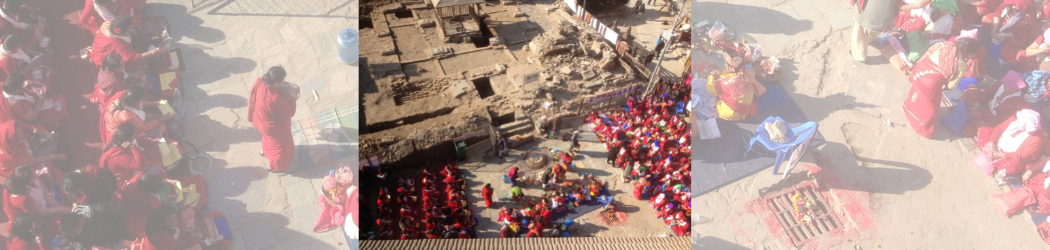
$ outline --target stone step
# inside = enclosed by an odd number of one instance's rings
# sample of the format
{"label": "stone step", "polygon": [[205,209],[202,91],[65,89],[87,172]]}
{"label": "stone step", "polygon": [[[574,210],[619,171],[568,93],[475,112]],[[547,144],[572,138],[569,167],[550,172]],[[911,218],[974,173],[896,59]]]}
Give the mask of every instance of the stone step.
{"label": "stone step", "polygon": [[530,120],[519,120],[514,122],[502,125],[497,128],[501,135],[506,137],[514,135],[523,135],[528,133],[533,130],[533,126]]}

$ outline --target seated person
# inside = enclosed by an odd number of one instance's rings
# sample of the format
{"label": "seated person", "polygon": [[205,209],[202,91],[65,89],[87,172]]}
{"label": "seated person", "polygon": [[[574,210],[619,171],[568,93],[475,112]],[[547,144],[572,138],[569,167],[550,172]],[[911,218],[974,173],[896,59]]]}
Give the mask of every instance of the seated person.
{"label": "seated person", "polygon": [[26,214],[19,214],[11,223],[9,233],[9,237],[6,243],[6,249],[11,250],[45,250],[44,245],[38,235],[40,231],[33,228],[35,223],[33,216]]}
{"label": "seated person", "polygon": [[967,106],[970,110],[970,117],[963,129],[963,136],[970,137],[976,135],[977,128],[994,126],[1001,123],[1020,110],[1029,108],[1029,104],[1023,97],[1025,89],[1018,89],[1008,88],[1003,81],[998,81],[991,86],[985,89],[971,88],[964,91],[961,99]]}
{"label": "seated person", "polygon": [[[33,50],[27,49],[22,36],[16,35],[8,35],[4,37],[2,46],[0,46],[0,69],[5,77],[13,73],[20,73],[24,75],[34,75],[34,79],[37,77],[32,73],[49,71],[53,64],[53,59],[51,55]],[[55,74],[44,75],[41,73],[39,81]]]}
{"label": "seated person", "polygon": [[750,56],[750,49],[745,44],[727,43],[724,47],[725,69],[721,72],[713,70],[707,81],[707,91],[718,99],[715,108],[720,119],[731,121],[741,121],[748,116],[756,115],[757,106],[754,100],[765,93],[766,89],[754,76],[754,71],[743,66],[744,60]]}
{"label": "seated person", "polygon": [[75,250],[89,250],[95,247],[99,247],[113,249],[120,249],[124,238],[129,234],[125,231],[126,219],[123,215],[122,210],[119,206],[106,203],[97,203],[99,204],[83,205],[75,207],[72,212],[62,215],[60,219],[60,223],[62,234],[56,241]]}
{"label": "seated person", "polygon": [[158,193],[164,186],[164,182],[159,176],[151,174],[141,174],[121,193],[120,203],[125,212],[127,220],[126,227],[128,232],[135,237],[139,238],[146,237],[147,233],[145,229],[147,220],[153,212],[162,207],[162,200]]}
{"label": "seated person", "polygon": [[[135,129],[135,137],[146,139],[154,139],[162,137],[165,133],[166,129],[164,123],[173,117],[174,113],[161,116],[158,110],[150,110],[155,112],[147,112],[144,108],[157,106],[157,102],[145,102],[141,100],[144,94],[144,88],[137,86],[129,86],[128,90],[121,94],[119,98],[110,103],[106,109],[100,120],[101,125],[100,132],[103,137],[103,142],[108,144],[108,140],[117,127],[125,123],[130,123]],[[144,143],[139,146],[147,146]]]}
{"label": "seated person", "polygon": [[0,32],[7,34],[17,34],[21,38],[20,41],[34,48],[39,47],[39,44],[45,33],[47,20],[37,14],[37,9],[23,5],[22,0],[5,0],[0,8],[0,15],[4,20],[0,22]]}
{"label": "seated person", "polygon": [[29,147],[30,133],[41,133],[30,127],[24,125],[17,121],[11,121],[0,123],[0,177],[8,178],[17,167],[22,165],[37,166],[42,165],[46,167],[52,166],[54,161],[64,161],[67,159],[65,154],[52,154],[44,156],[36,156]]}
{"label": "seated person", "polygon": [[[191,172],[189,162],[187,161],[180,161],[165,170],[167,180],[175,185],[181,185],[185,193],[186,192],[192,191],[196,193],[196,199],[189,202],[184,201],[180,203],[180,209],[192,209],[199,213],[203,212],[203,208],[207,203],[207,184],[201,175]],[[192,185],[192,190],[189,189]]]}
{"label": "seated person", "polygon": [[1037,17],[1038,9],[1034,8],[1028,4],[1023,4],[1024,1],[1004,1],[998,10],[985,17],[983,21],[986,27],[990,29],[993,43],[1002,46],[1000,50],[1002,60],[1013,65],[1022,67],[1014,69],[1021,71],[1028,68],[1023,62],[1018,62],[1017,54],[1023,51],[1039,36],[1043,34],[1043,22]]}
{"label": "seated person", "polygon": [[99,166],[112,172],[119,187],[122,191],[137,173],[141,173],[145,172],[150,168],[141,149],[137,144],[133,136],[134,132],[133,125],[126,123],[120,126],[113,134],[112,138],[104,149],[99,161]]}
{"label": "seated person", "polygon": [[93,43],[91,47],[90,59],[95,63],[96,67],[100,67],[104,59],[109,53],[114,52],[118,53],[124,60],[124,66],[131,68],[135,68],[147,65],[147,60],[162,52],[162,48],[156,48],[145,53],[141,53],[132,47],[132,40],[130,32],[132,27],[132,17],[127,15],[123,15],[115,18],[111,21],[106,21],[100,26],[99,31],[95,35]]}
{"label": "seated person", "polygon": [[123,58],[115,52],[110,52],[105,58],[102,63],[102,67],[98,74],[94,90],[92,94],[92,102],[104,107],[114,100],[118,93],[128,89],[127,75],[124,70],[123,63]]}
{"label": "seated person", "polygon": [[110,21],[120,15],[128,15],[132,17],[133,27],[141,27],[143,16],[143,10],[134,5],[131,1],[115,0],[87,0],[79,18],[78,22],[81,27],[93,34],[97,33],[102,24],[107,21]]}
{"label": "seated person", "polygon": [[187,218],[180,218],[180,214],[170,207],[164,206],[151,213],[145,226],[146,232],[146,238],[143,246],[145,250],[179,250],[202,249],[198,241],[200,237],[196,228],[190,227],[180,226],[179,221]]}
{"label": "seated person", "polygon": [[93,165],[89,165],[82,169],[77,169],[65,175],[62,182],[62,188],[67,197],[69,197],[74,204],[81,205],[85,205],[105,203],[110,204],[116,204],[116,199],[117,182],[115,176],[110,170]]}
{"label": "seated person", "polygon": [[5,100],[0,102],[0,121],[12,120],[16,120],[32,126],[41,127],[49,131],[55,130],[61,121],[69,117],[69,113],[65,106],[65,98],[61,95],[52,95],[48,93],[36,93],[27,86],[27,82],[23,75],[19,73],[14,73],[9,75],[3,85],[3,95]]}
{"label": "seated person", "polygon": [[[9,221],[14,221],[19,214],[29,214],[37,221],[40,226],[42,238],[49,239],[58,234],[57,215],[70,211],[70,207],[62,206],[53,193],[58,191],[53,189],[55,180],[48,171],[35,171],[31,166],[23,165],[17,168],[7,181],[3,199],[4,212],[7,214]],[[61,173],[56,169],[50,168],[57,175]]]}
{"label": "seated person", "polygon": [[[1046,59],[1041,62],[1037,59],[1041,56],[1045,57],[1050,55],[1050,44],[1045,42],[1050,38],[1050,29],[1046,29],[1042,34],[1042,36],[1037,37],[1027,48],[1018,51],[1011,65],[1019,72],[1025,72],[1037,70],[1041,70],[1048,71],[1050,68],[1041,67],[1040,62],[1044,65],[1048,65]],[[1003,54],[1005,58],[1013,55]]]}
{"label": "seated person", "polygon": [[1040,114],[1028,108],[1017,112],[1015,116],[1008,119],[994,128],[980,128],[978,134],[978,144],[983,147],[983,152],[980,156],[987,162],[991,162],[991,166],[979,166],[991,171],[998,176],[1010,176],[1020,174],[1028,164],[1038,161],[1046,142],[1046,133],[1040,128]]}

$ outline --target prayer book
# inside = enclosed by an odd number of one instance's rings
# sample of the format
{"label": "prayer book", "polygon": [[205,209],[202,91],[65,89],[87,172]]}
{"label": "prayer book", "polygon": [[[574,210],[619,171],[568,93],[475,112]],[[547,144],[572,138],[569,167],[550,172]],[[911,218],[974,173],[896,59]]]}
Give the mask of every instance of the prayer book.
{"label": "prayer book", "polygon": [[719,129],[717,125],[716,118],[706,118],[701,116],[697,123],[699,134],[701,140],[708,139],[713,139],[720,138],[721,136]]}
{"label": "prayer book", "polygon": [[157,106],[163,115],[167,115],[171,114],[175,112],[171,106],[167,101],[168,100],[160,100]]}
{"label": "prayer book", "polygon": [[42,48],[47,48],[47,47],[49,44],[50,39],[46,36],[41,38],[39,45]]}
{"label": "prayer book", "polygon": [[177,145],[171,144],[161,140],[158,144],[160,151],[162,155],[162,161],[164,166],[167,167],[172,166],[176,162],[182,158],[181,154],[178,149]]}
{"label": "prayer book", "polygon": [[168,70],[172,70],[177,69],[180,67],[178,58],[178,54],[173,50],[167,52],[171,53],[170,54],[170,56],[171,64],[172,66],[168,68]]}
{"label": "prayer book", "polygon": [[161,74],[158,77],[161,90],[171,90],[172,88],[171,84],[174,80],[176,76],[176,72],[169,72]]}

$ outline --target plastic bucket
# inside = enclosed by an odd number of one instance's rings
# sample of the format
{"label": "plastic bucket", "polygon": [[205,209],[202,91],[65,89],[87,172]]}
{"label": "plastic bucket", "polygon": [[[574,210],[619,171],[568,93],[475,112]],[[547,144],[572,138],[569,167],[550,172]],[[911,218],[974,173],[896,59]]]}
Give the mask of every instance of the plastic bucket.
{"label": "plastic bucket", "polygon": [[355,30],[349,28],[340,32],[337,38],[338,50],[338,57],[341,62],[348,64],[352,64],[357,62],[359,58],[359,33]]}

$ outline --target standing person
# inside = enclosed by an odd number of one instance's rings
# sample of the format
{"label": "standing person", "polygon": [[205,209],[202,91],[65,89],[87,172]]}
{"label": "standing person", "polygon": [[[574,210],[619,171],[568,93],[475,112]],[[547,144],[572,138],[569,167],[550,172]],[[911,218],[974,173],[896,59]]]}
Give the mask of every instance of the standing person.
{"label": "standing person", "polygon": [[483,196],[485,200],[486,208],[491,208],[492,206],[492,201],[493,189],[489,183],[486,183],[482,190],[482,196]]}
{"label": "standing person", "polygon": [[579,140],[579,130],[575,130],[570,140],[571,141],[572,149],[571,151],[573,152],[577,152],[578,151],[580,147]]}
{"label": "standing person", "polygon": [[923,57],[915,64],[910,77],[912,87],[905,99],[903,107],[912,128],[923,137],[932,138],[935,131],[935,120],[944,89],[955,89],[968,70],[967,63],[975,58],[980,51],[980,46],[976,40],[969,38],[959,38],[952,42],[942,42],[932,45]]}
{"label": "standing person", "polygon": [[892,27],[897,8],[897,0],[850,0],[851,5],[856,6],[858,13],[854,19],[854,23],[851,35],[851,54],[856,61],[862,62],[866,60],[866,55],[868,44],[877,34],[888,30]]}
{"label": "standing person", "polygon": [[512,167],[508,172],[507,178],[508,177],[512,186],[516,184],[515,178],[516,180],[518,168],[516,167]]}
{"label": "standing person", "polygon": [[612,147],[609,149],[607,157],[607,163],[612,164],[613,167],[616,167],[615,162],[622,147],[622,145],[619,141],[614,138],[613,140],[612,138]]}
{"label": "standing person", "polygon": [[496,148],[495,148],[500,159],[503,159],[505,155],[506,156],[509,151],[507,144],[506,138],[502,137],[503,136],[498,136],[498,140]]}
{"label": "standing person", "polygon": [[269,160],[267,169],[272,172],[282,172],[287,170],[294,154],[294,143],[291,131],[291,119],[296,113],[296,101],[299,95],[299,89],[284,81],[286,74],[285,70],[279,66],[270,67],[265,75],[256,81],[251,91],[248,110],[248,121],[262,134],[262,147],[261,154]]}

